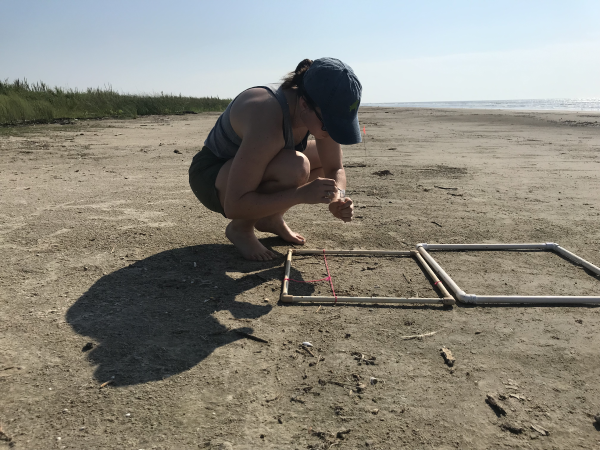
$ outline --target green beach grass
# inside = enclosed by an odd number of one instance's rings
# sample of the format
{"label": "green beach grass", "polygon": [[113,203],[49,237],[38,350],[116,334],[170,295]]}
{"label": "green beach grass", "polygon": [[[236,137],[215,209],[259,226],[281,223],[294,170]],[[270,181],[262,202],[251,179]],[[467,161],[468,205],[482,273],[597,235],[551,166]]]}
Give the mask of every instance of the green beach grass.
{"label": "green beach grass", "polygon": [[117,93],[112,88],[96,89],[88,88],[85,92],[71,89],[52,88],[42,82],[31,84],[24,80],[11,81],[0,81],[0,125],[13,125],[31,123],[49,123],[72,119],[94,119],[107,117],[118,118],[133,118],[146,115],[183,114],[225,110],[231,100],[214,97],[199,98],[170,95],[134,95]]}

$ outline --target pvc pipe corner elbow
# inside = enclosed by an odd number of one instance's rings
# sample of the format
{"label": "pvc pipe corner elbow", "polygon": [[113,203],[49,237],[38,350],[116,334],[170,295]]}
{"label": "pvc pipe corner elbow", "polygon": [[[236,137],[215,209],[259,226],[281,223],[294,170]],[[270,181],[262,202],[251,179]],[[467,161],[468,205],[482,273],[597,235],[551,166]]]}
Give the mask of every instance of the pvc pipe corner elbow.
{"label": "pvc pipe corner elbow", "polygon": [[557,250],[555,249],[559,246],[558,245],[557,243],[547,242],[545,244],[547,249],[550,250]]}
{"label": "pvc pipe corner elbow", "polygon": [[462,302],[467,303],[476,303],[477,299],[477,295],[467,294],[463,291],[460,291],[456,294],[458,299]]}
{"label": "pvc pipe corner elbow", "polygon": [[427,250],[427,245],[429,244],[425,243],[418,243],[416,246],[417,250],[420,247],[425,248],[423,249]]}

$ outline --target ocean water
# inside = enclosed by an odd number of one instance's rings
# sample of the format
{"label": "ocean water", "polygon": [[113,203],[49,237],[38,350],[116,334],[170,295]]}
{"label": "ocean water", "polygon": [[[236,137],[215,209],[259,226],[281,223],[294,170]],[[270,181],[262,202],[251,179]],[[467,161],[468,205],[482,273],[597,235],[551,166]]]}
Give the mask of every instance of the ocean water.
{"label": "ocean water", "polygon": [[478,109],[495,109],[518,110],[543,110],[566,111],[600,111],[600,98],[591,98],[587,99],[536,99],[514,100],[465,101],[427,102],[382,103],[365,103],[360,106],[391,107],[428,108],[455,108]]}

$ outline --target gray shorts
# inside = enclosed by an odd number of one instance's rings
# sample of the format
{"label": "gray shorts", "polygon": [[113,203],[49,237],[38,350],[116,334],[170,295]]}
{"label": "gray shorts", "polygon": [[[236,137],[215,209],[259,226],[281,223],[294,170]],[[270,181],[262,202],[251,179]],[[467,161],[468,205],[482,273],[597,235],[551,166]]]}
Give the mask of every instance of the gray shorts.
{"label": "gray shorts", "polygon": [[226,218],[224,210],[220,202],[215,184],[219,172],[221,168],[228,160],[216,156],[208,147],[204,146],[201,151],[195,155],[189,169],[189,181],[191,189],[203,205],[212,211],[220,213]]}

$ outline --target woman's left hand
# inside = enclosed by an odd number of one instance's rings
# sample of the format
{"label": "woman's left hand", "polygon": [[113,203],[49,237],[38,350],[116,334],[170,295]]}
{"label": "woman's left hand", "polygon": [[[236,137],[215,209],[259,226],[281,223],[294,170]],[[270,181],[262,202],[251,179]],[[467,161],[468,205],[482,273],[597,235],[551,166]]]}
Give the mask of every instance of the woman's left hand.
{"label": "woman's left hand", "polygon": [[342,198],[344,199],[338,198],[334,199],[329,205],[329,209],[332,214],[337,218],[342,220],[345,222],[349,222],[352,220],[354,212],[354,208],[352,200],[348,197]]}

